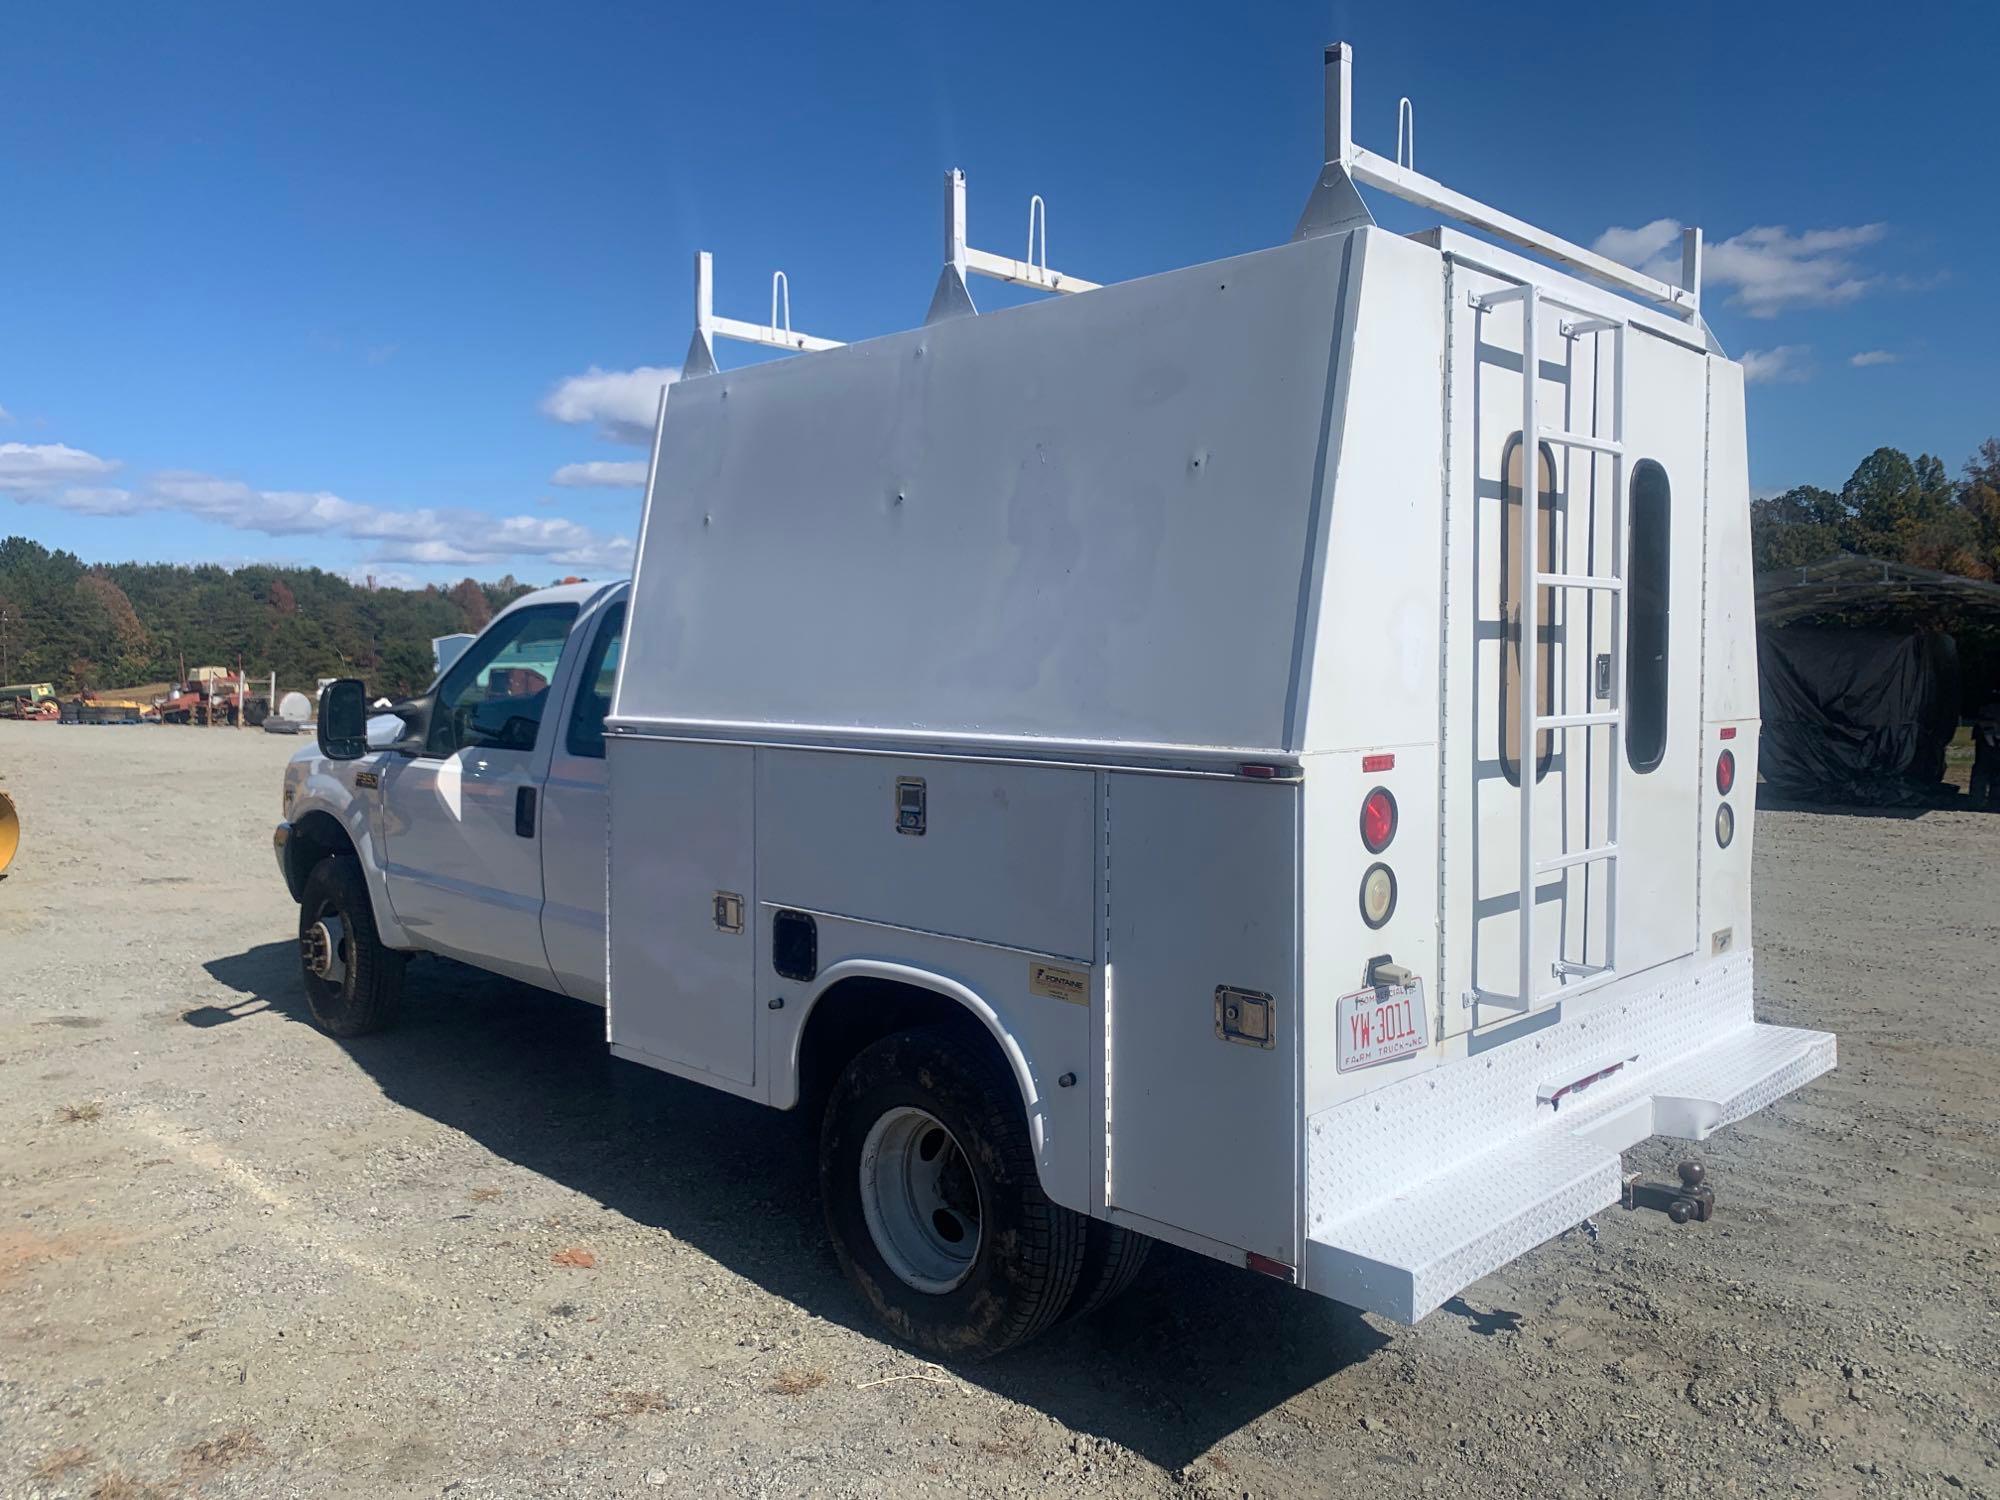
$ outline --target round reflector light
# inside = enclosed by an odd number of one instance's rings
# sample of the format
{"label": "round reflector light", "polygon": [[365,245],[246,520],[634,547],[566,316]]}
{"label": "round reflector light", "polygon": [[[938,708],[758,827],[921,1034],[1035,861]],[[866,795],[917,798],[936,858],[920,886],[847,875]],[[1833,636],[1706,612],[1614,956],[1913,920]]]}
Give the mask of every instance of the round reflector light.
{"label": "round reflector light", "polygon": [[1360,830],[1365,849],[1372,854],[1380,854],[1394,838],[1398,824],[1398,809],[1393,795],[1384,787],[1377,786],[1366,795],[1361,809]]}
{"label": "round reflector light", "polygon": [[1729,794],[1733,788],[1735,771],[1735,759],[1731,750],[1725,748],[1721,751],[1716,768],[1716,784],[1718,792],[1724,795]]}
{"label": "round reflector light", "polygon": [[1383,926],[1394,912],[1397,894],[1395,876],[1385,864],[1378,863],[1370,866],[1364,874],[1360,889],[1360,909],[1365,923],[1372,930]]}
{"label": "round reflector light", "polygon": [[1725,802],[1719,806],[1716,817],[1716,837],[1720,847],[1727,848],[1733,840],[1735,828],[1735,820],[1732,808]]}

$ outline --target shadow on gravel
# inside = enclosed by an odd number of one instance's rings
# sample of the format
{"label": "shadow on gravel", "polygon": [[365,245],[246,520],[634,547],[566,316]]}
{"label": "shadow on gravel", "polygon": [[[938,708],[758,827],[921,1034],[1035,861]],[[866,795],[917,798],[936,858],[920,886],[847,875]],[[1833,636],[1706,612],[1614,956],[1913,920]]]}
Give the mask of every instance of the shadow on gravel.
{"label": "shadow on gravel", "polygon": [[1775,793],[1766,785],[1760,784],[1756,790],[1755,803],[1757,810],[1886,819],[1907,821],[1919,819],[1929,812],[1943,810],[1971,810],[1970,799],[1942,797],[1934,803],[1907,804],[1845,803],[1802,801]]}
{"label": "shadow on gravel", "polygon": [[[739,1275],[825,1319],[883,1339],[840,1273],[824,1231],[817,1195],[814,1133],[803,1120],[609,1056],[601,1010],[428,957],[411,966],[401,1021],[393,1031],[340,1044],[391,1099],[639,1223],[667,1230]],[[1169,1470],[1179,1469],[1227,1436],[1387,1343],[1351,1309],[1161,1244],[1129,1293],[1092,1317],[1060,1328],[1015,1355],[954,1371],[960,1378],[1044,1412],[1068,1426],[1127,1446]],[[217,1027],[271,1010],[310,1025],[293,942],[275,942],[205,963],[206,972],[245,999],[188,1013],[190,1025]]]}

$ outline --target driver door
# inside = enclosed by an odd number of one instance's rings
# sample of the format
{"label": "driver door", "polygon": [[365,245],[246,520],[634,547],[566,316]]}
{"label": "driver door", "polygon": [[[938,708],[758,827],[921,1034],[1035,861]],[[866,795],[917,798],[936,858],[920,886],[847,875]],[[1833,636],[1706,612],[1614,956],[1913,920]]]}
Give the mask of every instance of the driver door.
{"label": "driver door", "polygon": [[398,919],[426,948],[541,987],[557,988],[542,941],[540,916],[544,897],[540,841],[540,790],[547,771],[553,730],[548,710],[564,645],[578,611],[573,603],[528,606],[503,615],[465,651],[440,681],[424,747],[416,757],[387,756],[381,775],[388,897]]}

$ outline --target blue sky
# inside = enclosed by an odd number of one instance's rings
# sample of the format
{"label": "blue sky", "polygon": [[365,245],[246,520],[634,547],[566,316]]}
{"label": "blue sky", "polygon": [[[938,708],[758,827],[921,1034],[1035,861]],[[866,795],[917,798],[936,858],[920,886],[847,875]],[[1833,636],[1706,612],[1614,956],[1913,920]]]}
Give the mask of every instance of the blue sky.
{"label": "blue sky", "polygon": [[[147,5],[12,6],[0,29],[9,61],[0,106],[0,530],[98,559],[307,562],[394,582],[619,572],[635,531],[651,393],[689,341],[692,251],[716,253],[719,311],[761,320],[774,267],[788,272],[797,327],[848,341],[920,322],[938,271],[942,171],[967,169],[972,243],[1013,254],[1032,191],[1049,202],[1053,264],[1096,281],[1118,280],[1283,241],[1320,158],[1320,44],[1341,37],[1356,44],[1356,137],[1390,154],[1399,93],[1416,101],[1419,169],[1557,232],[1640,259],[1681,221],[1703,225],[1711,247],[1707,312],[1721,340],[1751,370],[1751,479],[1758,489],[1840,481],[1878,443],[1940,454],[1954,472],[1980,440],[2000,433],[1999,193],[1990,79],[2000,20],[1994,7],[1729,6],[1075,6],[1023,25],[986,6]],[[1419,227],[1415,210],[1377,203],[1391,228]],[[1006,288],[977,283],[982,307],[1004,303]]]}

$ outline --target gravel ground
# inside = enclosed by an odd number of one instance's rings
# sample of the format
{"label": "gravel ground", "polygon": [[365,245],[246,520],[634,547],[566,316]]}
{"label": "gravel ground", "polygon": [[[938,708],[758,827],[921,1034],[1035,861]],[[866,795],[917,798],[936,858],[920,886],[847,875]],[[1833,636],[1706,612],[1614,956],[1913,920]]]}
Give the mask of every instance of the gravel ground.
{"label": "gravel ground", "polygon": [[[1596,1243],[1574,1233],[1538,1249],[1409,1330],[1176,1251],[1159,1252],[1127,1298],[1006,1360],[946,1373],[878,1337],[836,1269],[814,1199],[808,1134],[798,1121],[607,1057],[600,1013],[434,960],[413,965],[403,1027],[344,1047],[307,1023],[292,952],[293,911],[267,847],[289,740],[254,732],[0,724],[0,782],[22,807],[27,843],[0,895],[0,1493],[20,1496],[1062,1494],[1222,1496],[1317,1493],[1575,1496],[1744,1493],[2000,1495],[2000,1051],[1991,960],[2000,932],[2000,817],[1765,814],[1757,823],[1759,1006],[1765,1018],[1839,1031],[1841,1069],[1704,1146],[1720,1209],[1705,1227],[1613,1211]],[[1634,1153],[1664,1174],[1675,1152]]]}

